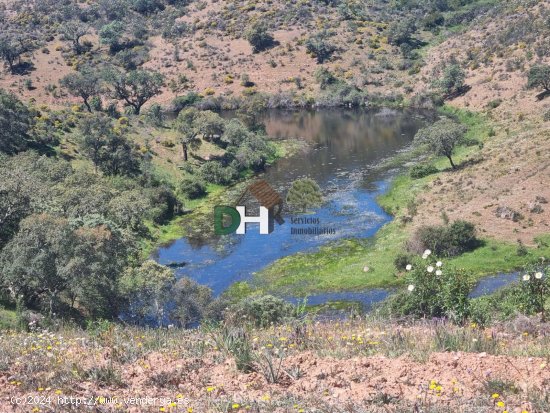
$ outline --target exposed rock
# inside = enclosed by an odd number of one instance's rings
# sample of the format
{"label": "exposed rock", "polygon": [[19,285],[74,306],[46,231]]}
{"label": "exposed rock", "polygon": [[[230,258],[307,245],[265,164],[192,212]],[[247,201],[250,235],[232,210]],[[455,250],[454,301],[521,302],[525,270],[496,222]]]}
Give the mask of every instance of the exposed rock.
{"label": "exposed rock", "polygon": [[499,206],[495,211],[495,215],[500,218],[502,219],[506,219],[511,220],[515,222],[517,222],[523,218],[523,216],[518,212],[509,207],[505,206]]}

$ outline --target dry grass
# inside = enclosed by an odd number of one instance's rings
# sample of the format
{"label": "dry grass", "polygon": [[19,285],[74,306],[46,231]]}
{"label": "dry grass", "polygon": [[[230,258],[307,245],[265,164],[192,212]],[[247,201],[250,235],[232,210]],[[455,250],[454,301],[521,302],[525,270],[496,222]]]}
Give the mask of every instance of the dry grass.
{"label": "dry grass", "polygon": [[[10,397],[51,397],[51,406],[38,406],[43,411],[51,411],[60,396],[97,398],[96,411],[187,411],[190,407],[196,412],[263,411],[344,412],[411,411],[436,412],[495,412],[496,403],[502,401],[510,412],[519,407],[531,413],[548,411],[548,394],[550,350],[549,335],[518,334],[513,324],[482,330],[475,326],[457,327],[441,323],[423,322],[401,325],[372,319],[366,320],[357,319],[348,321],[312,322],[302,321],[262,330],[246,329],[236,335],[245,339],[251,362],[249,369],[237,369],[235,363],[244,347],[235,346],[234,328],[205,327],[195,330],[131,328],[106,324],[89,331],[65,327],[56,332],[4,333],[0,339],[0,379],[3,411],[29,411],[36,406],[16,407],[9,403]],[[159,397],[155,405],[137,407],[123,405],[125,397]],[[233,351],[228,351],[229,335],[233,341]],[[55,411],[70,411],[58,406]]]}

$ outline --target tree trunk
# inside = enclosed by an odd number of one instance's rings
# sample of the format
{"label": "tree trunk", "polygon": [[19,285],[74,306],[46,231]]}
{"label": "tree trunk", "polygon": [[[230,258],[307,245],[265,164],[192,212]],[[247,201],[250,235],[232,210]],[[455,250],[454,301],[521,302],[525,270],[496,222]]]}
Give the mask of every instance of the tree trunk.
{"label": "tree trunk", "polygon": [[183,157],[185,162],[189,161],[188,160],[188,151],[186,143],[183,143],[182,141]]}
{"label": "tree trunk", "polygon": [[453,161],[451,156],[447,156],[449,160],[452,167],[452,169],[456,169],[456,166]]}
{"label": "tree trunk", "polygon": [[92,110],[90,104],[89,104],[87,99],[83,99],[85,105],[89,113],[90,112],[91,114]]}

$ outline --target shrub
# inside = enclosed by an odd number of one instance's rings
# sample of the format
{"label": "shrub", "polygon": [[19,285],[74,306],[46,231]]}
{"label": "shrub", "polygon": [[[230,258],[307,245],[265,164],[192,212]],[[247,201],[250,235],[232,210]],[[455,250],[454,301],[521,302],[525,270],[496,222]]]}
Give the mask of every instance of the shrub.
{"label": "shrub", "polygon": [[472,321],[483,325],[489,324],[493,319],[502,320],[510,319],[520,314],[528,316],[539,313],[545,318],[547,311],[545,307],[545,303],[550,297],[550,267],[547,265],[530,265],[524,269],[520,276],[520,283],[509,286],[500,290],[493,294],[476,298],[471,301],[471,313],[470,317]]}
{"label": "shrub", "polygon": [[469,314],[469,301],[468,297],[473,287],[472,277],[466,271],[453,268],[444,268],[443,264],[426,251],[421,260],[417,260],[411,263],[412,267],[407,276],[407,290],[397,294],[388,304],[391,312],[396,315],[409,315],[417,317],[447,317],[458,323],[463,322]]}
{"label": "shrub", "polygon": [[179,96],[175,98],[172,102],[175,111],[178,112],[189,106],[191,106],[200,101],[201,99],[200,95],[195,92],[191,92],[183,96]]}
{"label": "shrub", "polygon": [[524,312],[527,314],[541,313],[543,321],[545,320],[545,305],[546,301],[550,296],[550,266],[540,267],[542,266],[530,266],[525,269],[521,284],[519,297],[523,305]]}
{"label": "shrub", "polygon": [[268,32],[267,25],[262,22],[256,22],[246,30],[244,34],[244,38],[249,41],[253,49],[253,53],[257,53],[266,49],[274,45],[274,39],[272,35]]}
{"label": "shrub", "polygon": [[162,106],[158,104],[155,103],[150,107],[146,114],[146,116],[149,122],[155,126],[160,127],[164,125],[165,117]]}
{"label": "shrub", "polygon": [[492,99],[489,103],[488,101],[487,107],[491,109],[495,109],[501,105],[503,101],[502,99],[497,99],[493,100]]}
{"label": "shrub", "polygon": [[238,177],[238,171],[235,166],[231,165],[224,167],[222,163],[218,161],[210,161],[205,163],[200,167],[199,171],[200,175],[205,181],[221,185],[228,185],[234,182]]}
{"label": "shrub", "polygon": [[313,35],[307,39],[306,43],[306,47],[307,51],[317,58],[317,62],[321,64],[328,60],[337,49],[338,48],[329,41],[329,33],[326,31],[322,31]]}
{"label": "shrub", "polygon": [[429,14],[424,18],[423,23],[424,27],[429,30],[435,29],[439,26],[443,25],[445,21],[443,14],[437,11],[434,11]]}
{"label": "shrub", "polygon": [[530,89],[537,88],[541,88],[546,91],[550,91],[550,66],[548,65],[539,64],[532,67],[528,74],[528,82],[527,87]]}
{"label": "shrub", "polygon": [[287,202],[289,206],[301,212],[305,212],[309,208],[317,207],[321,205],[323,201],[321,192],[319,186],[314,180],[307,178],[303,178],[294,181],[291,186],[287,195]]}
{"label": "shrub", "polygon": [[204,93],[205,96],[211,96],[215,94],[215,90],[213,88],[209,87],[205,89],[203,93]]}
{"label": "shrub", "polygon": [[398,254],[394,260],[394,265],[398,271],[403,271],[406,269],[407,265],[411,264],[413,262],[414,256],[411,254],[403,252],[402,252]]}
{"label": "shrub", "polygon": [[247,73],[243,73],[241,76],[241,86],[248,88],[255,86],[255,84],[252,80],[251,82],[249,75]]}
{"label": "shrub", "polygon": [[476,237],[475,226],[468,221],[458,220],[447,226],[423,226],[419,228],[415,235],[419,243],[418,249],[428,249],[432,251],[438,256],[450,257],[457,256],[467,251],[473,250],[479,246],[479,242]]}
{"label": "shrub", "polygon": [[410,43],[412,39],[412,35],[416,32],[416,27],[415,20],[411,18],[405,20],[401,19],[396,21],[389,25],[386,32],[387,37],[390,44],[394,45],[399,46],[405,43]]}
{"label": "shrub", "polygon": [[295,307],[282,299],[269,295],[254,297],[247,298],[236,304],[229,312],[234,315],[236,320],[246,320],[253,323],[256,327],[265,327],[279,323],[295,314]]}
{"label": "shrub", "polygon": [[182,179],[179,184],[179,189],[187,198],[192,199],[196,199],[202,197],[207,194],[206,185],[202,181],[197,178],[192,177],[188,177]]}
{"label": "shrub", "polygon": [[172,292],[174,301],[174,305],[170,314],[172,319],[176,320],[179,324],[185,327],[191,326],[197,323],[207,315],[211,306],[214,301],[212,295],[212,290],[206,286],[198,284],[197,282],[187,277],[182,277],[177,283]]}
{"label": "shrub", "polygon": [[434,165],[428,164],[417,164],[412,167],[410,171],[410,176],[414,179],[418,179],[434,174],[438,172],[438,170]]}
{"label": "shrub", "polygon": [[458,93],[464,89],[465,85],[465,81],[466,75],[463,69],[458,64],[454,64],[449,66],[444,70],[443,77],[439,80],[438,84],[442,91],[450,95]]}

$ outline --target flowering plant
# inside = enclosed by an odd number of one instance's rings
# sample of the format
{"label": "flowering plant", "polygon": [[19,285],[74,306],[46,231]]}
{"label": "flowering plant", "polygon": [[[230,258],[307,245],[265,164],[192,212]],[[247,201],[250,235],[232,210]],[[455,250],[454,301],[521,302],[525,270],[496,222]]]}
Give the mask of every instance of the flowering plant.
{"label": "flowering plant", "polygon": [[430,250],[426,250],[420,259],[409,264],[405,267],[407,271],[407,291],[401,301],[401,311],[405,314],[423,317],[447,317],[461,323],[468,315],[469,303],[468,296],[472,289],[473,285],[470,275],[463,270],[447,267],[433,255]]}
{"label": "flowering plant", "polygon": [[550,294],[550,266],[538,265],[534,265],[526,268],[521,277],[521,297],[527,310],[536,313],[541,313],[543,320],[545,319],[545,304],[546,300]]}

